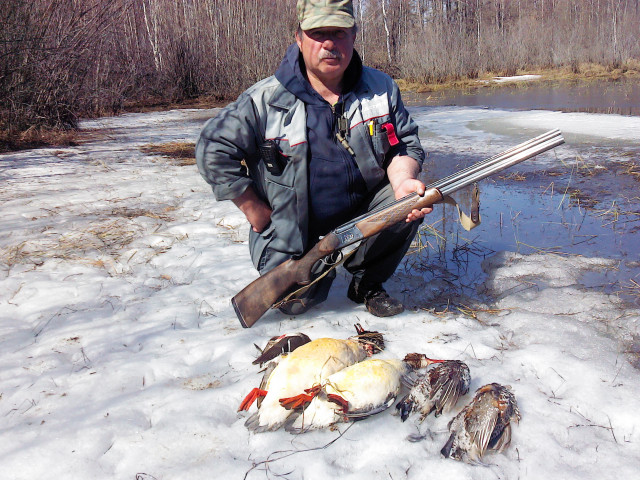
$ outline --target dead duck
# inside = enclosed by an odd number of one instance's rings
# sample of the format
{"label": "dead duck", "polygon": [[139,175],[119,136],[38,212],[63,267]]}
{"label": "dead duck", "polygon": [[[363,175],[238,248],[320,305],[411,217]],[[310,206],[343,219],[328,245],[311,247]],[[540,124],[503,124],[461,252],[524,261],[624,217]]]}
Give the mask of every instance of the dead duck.
{"label": "dead duck", "polygon": [[517,423],[521,417],[515,397],[508,386],[504,386],[496,383],[492,383],[481,387],[477,390],[473,399],[449,424],[450,437],[440,452],[445,458],[452,458],[470,463],[478,463],[487,450],[501,452],[508,447],[511,441],[511,422]]}
{"label": "dead duck", "polygon": [[405,361],[411,364],[415,369],[427,367],[432,364],[438,364],[433,368],[429,370],[414,381],[410,391],[396,406],[402,420],[406,420],[412,412],[420,411],[420,415],[420,423],[432,412],[437,416],[450,410],[458,402],[459,398],[469,392],[470,376],[469,368],[464,362],[456,360],[433,360],[424,355],[415,353],[406,355]]}
{"label": "dead duck", "polygon": [[[261,354],[251,363],[261,367],[264,363],[269,362],[267,366],[260,371],[263,375],[260,387],[251,391],[254,393],[265,391],[267,381],[271,373],[281,358],[290,353],[300,346],[310,342],[311,340],[306,334],[298,332],[293,334],[285,334],[278,336],[271,337],[264,348],[262,349],[255,344],[254,345]],[[263,397],[258,395],[255,399],[258,408],[260,408]]]}
{"label": "dead duck", "polygon": [[237,411],[248,410],[256,398],[263,397],[257,413],[248,418],[245,424],[249,429],[259,432],[279,429],[293,412],[280,405],[279,399],[295,395],[312,385],[320,384],[333,373],[363,360],[374,353],[384,348],[384,342],[381,333],[364,331],[358,323],[356,327],[357,335],[345,340],[329,338],[321,338],[302,345],[289,354],[280,358],[278,362],[270,362],[265,370],[260,388],[254,388],[245,398]]}
{"label": "dead duck", "polygon": [[362,419],[386,410],[395,400],[402,386],[402,378],[412,369],[408,364],[398,359],[387,360],[370,358],[343,369],[331,375],[321,384],[313,385],[303,393],[293,397],[280,399],[280,403],[286,408],[300,411],[285,428],[293,434],[332,426],[338,423]]}

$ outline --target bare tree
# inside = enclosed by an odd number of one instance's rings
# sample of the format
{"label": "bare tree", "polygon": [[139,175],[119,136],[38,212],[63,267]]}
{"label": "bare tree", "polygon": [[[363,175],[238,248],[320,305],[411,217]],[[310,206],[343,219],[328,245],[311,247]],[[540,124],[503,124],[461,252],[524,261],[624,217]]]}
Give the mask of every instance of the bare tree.
{"label": "bare tree", "polygon": [[[295,0],[15,0],[4,0],[0,15],[0,129],[22,130],[35,126],[76,127],[78,117],[116,112],[130,104],[184,101],[203,95],[222,100],[230,99],[256,81],[274,73],[296,29]],[[524,68],[569,66],[578,72],[583,62],[594,62],[613,68],[623,67],[631,59],[640,59],[640,42],[636,27],[640,22],[640,0],[587,0],[580,2],[565,0],[356,0],[355,5],[359,28],[357,47],[368,65],[383,69],[392,75],[426,82],[476,76],[484,72],[510,74]]]}

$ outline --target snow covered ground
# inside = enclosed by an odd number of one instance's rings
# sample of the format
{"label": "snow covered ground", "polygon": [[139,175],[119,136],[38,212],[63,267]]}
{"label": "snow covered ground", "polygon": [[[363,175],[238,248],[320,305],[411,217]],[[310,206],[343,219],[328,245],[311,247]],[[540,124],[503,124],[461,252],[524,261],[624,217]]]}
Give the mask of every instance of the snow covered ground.
{"label": "snow covered ground", "polygon": [[529,81],[541,79],[541,75],[534,75],[528,74],[530,75],[522,75],[502,77],[498,76],[499,77],[494,77],[494,81],[499,83],[504,82],[512,82]]}
{"label": "snow covered ground", "polygon": [[[640,473],[640,376],[632,364],[640,353],[639,312],[613,295],[582,287],[579,280],[585,273],[617,268],[618,260],[607,257],[500,252],[484,261],[483,290],[497,300],[486,311],[441,313],[417,308],[390,319],[377,319],[344,297],[348,279],[341,271],[326,304],[294,319],[272,311],[251,329],[242,329],[228,300],[256,276],[246,246],[247,223],[230,202],[216,203],[194,166],[178,166],[161,157],[145,155],[138,149],[143,144],[194,140],[210,111],[182,110],[107,118],[83,123],[95,138],[76,147],[43,149],[0,156],[0,479],[189,479],[212,478],[477,479],[556,478],[596,480],[637,478]],[[242,398],[260,382],[253,343],[263,346],[271,335],[301,330],[312,338],[351,336],[358,321],[367,329],[384,332],[388,346],[382,358],[402,357],[409,352],[421,352],[435,358],[463,359],[471,368],[471,390],[458,407],[469,401],[476,388],[493,381],[513,386],[523,418],[514,428],[512,446],[502,454],[485,456],[486,466],[472,466],[439,457],[447,436],[447,423],[457,411],[418,424],[415,416],[403,423],[388,412],[338,429],[294,436],[282,431],[252,435],[243,425],[247,415],[235,413]],[[551,112],[513,112],[463,108],[435,108],[415,111],[427,149],[484,157],[555,127],[563,129],[568,144],[538,159],[544,165],[576,156],[576,147],[604,141],[623,146],[639,145],[640,118]],[[403,295],[402,281],[389,281],[391,293]],[[406,437],[419,432],[427,438],[412,444]]]}
{"label": "snow covered ground", "polygon": [[521,82],[526,82],[538,80],[543,77],[540,75],[526,74],[528,75],[521,75],[502,77],[501,76],[493,77],[490,81],[498,83]]}

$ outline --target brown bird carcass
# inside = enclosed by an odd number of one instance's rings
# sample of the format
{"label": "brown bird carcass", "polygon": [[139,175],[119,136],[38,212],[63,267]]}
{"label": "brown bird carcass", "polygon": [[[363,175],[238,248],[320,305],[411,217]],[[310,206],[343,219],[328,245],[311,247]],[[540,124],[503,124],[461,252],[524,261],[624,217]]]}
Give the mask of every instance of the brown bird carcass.
{"label": "brown bird carcass", "polygon": [[445,457],[464,461],[468,463],[479,463],[483,455],[489,450],[501,452],[508,447],[511,441],[511,422],[517,423],[521,417],[515,397],[508,386],[504,386],[496,383],[491,383],[478,389],[473,399],[449,424],[450,437],[440,452]]}
{"label": "brown bird carcass", "polygon": [[457,360],[437,360],[431,359],[422,354],[413,353],[406,356],[405,361],[417,369],[427,367],[433,364],[438,364],[433,368],[429,369],[426,373],[418,377],[413,384],[410,391],[396,406],[400,414],[402,421],[406,420],[412,412],[420,412],[420,423],[432,412],[437,416],[452,409],[462,396],[469,392],[470,374],[468,366],[464,362]]}

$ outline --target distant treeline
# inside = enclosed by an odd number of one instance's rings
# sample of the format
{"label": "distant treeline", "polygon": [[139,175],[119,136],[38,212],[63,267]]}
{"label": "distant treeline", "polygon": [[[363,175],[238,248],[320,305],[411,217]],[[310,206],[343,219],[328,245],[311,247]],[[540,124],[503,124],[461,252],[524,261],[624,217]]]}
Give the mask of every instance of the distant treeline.
{"label": "distant treeline", "polygon": [[[0,128],[20,131],[34,126],[75,127],[79,117],[118,112],[129,104],[179,102],[202,96],[228,101],[254,82],[274,72],[297,27],[294,0],[3,0],[0,12]],[[439,82],[491,72],[506,75],[522,69],[569,66],[578,71],[581,63],[589,62],[615,68],[640,55],[638,28],[640,24],[640,0],[355,0],[356,14],[359,26],[357,48],[366,63],[403,79],[425,82]]]}

